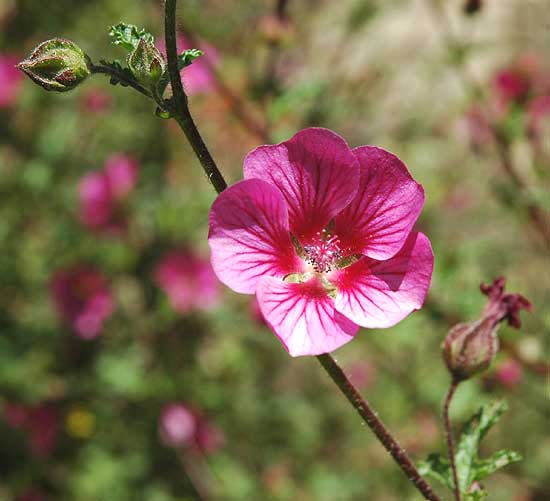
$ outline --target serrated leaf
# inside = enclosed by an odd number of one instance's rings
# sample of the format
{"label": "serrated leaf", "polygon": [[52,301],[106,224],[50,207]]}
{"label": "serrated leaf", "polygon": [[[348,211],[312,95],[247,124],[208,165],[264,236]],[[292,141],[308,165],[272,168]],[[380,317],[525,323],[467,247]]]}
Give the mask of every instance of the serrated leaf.
{"label": "serrated leaf", "polygon": [[134,25],[128,24],[122,22],[111,27],[109,34],[113,41],[111,41],[114,45],[118,45],[129,51],[133,51],[142,39],[149,43],[154,44],[154,37],[143,28],[139,28]]}
{"label": "serrated leaf", "polygon": [[475,480],[478,481],[493,473],[499,469],[515,462],[522,460],[521,454],[510,450],[500,450],[495,453],[488,459],[474,461],[473,469],[475,472]]}
{"label": "serrated leaf", "polygon": [[426,461],[423,461],[418,464],[419,473],[423,476],[431,477],[452,490],[454,487],[451,468],[448,459],[444,458],[439,454],[434,454],[429,455]]}
{"label": "serrated leaf", "polygon": [[178,67],[180,70],[192,64],[193,61],[200,57],[204,55],[204,51],[197,49],[188,49],[181,53],[178,57]]}
{"label": "serrated leaf", "polygon": [[469,487],[475,480],[476,475],[475,462],[478,461],[478,452],[481,441],[490,429],[507,409],[507,404],[503,401],[499,401],[494,403],[482,406],[480,409],[464,426],[455,456],[455,460],[460,490],[462,492],[466,492]]}

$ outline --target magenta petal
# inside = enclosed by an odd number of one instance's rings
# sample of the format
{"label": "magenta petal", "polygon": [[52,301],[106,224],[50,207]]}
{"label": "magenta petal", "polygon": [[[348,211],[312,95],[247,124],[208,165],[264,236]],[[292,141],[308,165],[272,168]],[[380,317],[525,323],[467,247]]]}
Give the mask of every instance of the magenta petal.
{"label": "magenta petal", "polygon": [[260,281],[257,291],[257,298],[262,313],[267,323],[282,343],[291,356],[312,355],[317,355],[333,351],[351,340],[358,331],[358,326],[334,309],[334,300],[329,297],[318,280],[314,278],[304,283],[289,283],[275,278],[267,277]]}
{"label": "magenta petal", "polygon": [[336,219],[336,233],[340,240],[341,248],[345,248],[348,253],[360,253],[374,259],[382,260],[390,258],[401,249],[421,211],[424,201],[424,192],[422,186],[411,177],[406,167],[398,157],[380,148],[371,146],[363,146],[353,150],[359,162],[361,174],[357,196]]}
{"label": "magenta petal", "polygon": [[331,131],[320,128],[310,128],[299,132],[288,141],[275,145],[261,146],[249,153],[244,162],[244,178],[249,179],[254,178],[263,180],[275,186],[281,191],[288,206],[291,231],[299,238],[309,237],[325,227],[333,217],[351,202],[357,190],[359,170],[357,161],[344,139]]}
{"label": "magenta petal", "polygon": [[353,265],[336,273],[333,282],[338,289],[335,305],[337,310],[361,326],[371,328],[383,328],[393,326],[413,311],[422,306],[430,284],[433,267],[433,255],[429,239],[423,233],[412,233],[398,254],[386,261],[376,261],[365,257]]}
{"label": "magenta petal", "polygon": [[254,293],[259,279],[263,276],[283,277],[290,273],[302,271],[304,264],[297,255],[291,242],[288,227],[288,211],[281,193],[273,186],[259,179],[251,179],[238,182],[221,193],[215,201],[210,212],[210,225],[209,238],[212,266],[219,279],[225,284],[237,292],[244,293]]}

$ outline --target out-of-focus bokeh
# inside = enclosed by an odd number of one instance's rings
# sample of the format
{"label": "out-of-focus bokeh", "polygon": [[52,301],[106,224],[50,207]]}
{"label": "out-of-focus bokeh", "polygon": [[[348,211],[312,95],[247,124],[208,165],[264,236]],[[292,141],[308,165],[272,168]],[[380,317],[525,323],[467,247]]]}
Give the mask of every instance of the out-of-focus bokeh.
{"label": "out-of-focus bokeh", "polygon": [[[110,86],[105,77],[96,75],[69,94],[46,93],[13,68],[37,43],[57,35],[76,41],[95,61],[125,57],[108,39],[109,26],[123,21],[147,28],[162,41],[163,14],[161,1],[99,0],[0,0],[0,500],[162,501],[192,499],[263,500],[415,500],[418,495],[311,357],[291,359],[264,325],[253,298],[232,293],[217,282],[208,264],[207,215],[215,194],[176,123],[154,117],[155,105],[130,89]],[[471,415],[482,402],[506,397],[511,408],[485,442],[486,453],[505,447],[521,452],[525,459],[487,480],[490,499],[505,501],[550,500],[550,389],[547,369],[550,323],[550,16],[545,0],[367,0],[313,1],[192,0],[179,2],[180,46],[200,46],[207,54],[182,73],[194,116],[225,176],[231,182],[241,179],[243,156],[256,145],[284,140],[305,126],[325,126],[343,135],[351,145],[376,144],[397,153],[426,191],[426,205],[417,226],[431,238],[437,262],[427,305],[391,330],[361,330],[356,338],[334,355],[416,460],[445,449],[439,415],[449,378],[440,355],[440,343],[453,323],[475,318],[484,302],[478,284],[506,275],[509,290],[521,292],[535,305],[520,329],[502,328],[502,349],[488,374],[461,385],[452,412],[457,424]]]}

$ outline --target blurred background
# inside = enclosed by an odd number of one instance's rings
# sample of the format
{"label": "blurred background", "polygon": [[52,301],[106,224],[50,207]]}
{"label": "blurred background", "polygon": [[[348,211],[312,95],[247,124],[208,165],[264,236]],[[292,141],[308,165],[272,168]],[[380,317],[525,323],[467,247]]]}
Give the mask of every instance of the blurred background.
{"label": "blurred background", "polygon": [[[109,44],[108,27],[121,21],[143,26],[162,40],[162,1],[0,0],[0,501],[90,500],[416,500],[417,494],[312,357],[292,359],[264,325],[252,297],[237,295],[217,283],[208,263],[207,216],[215,194],[176,124],[154,117],[154,104],[132,90],[112,86],[100,74],[66,95],[46,93],[12,67],[41,41],[58,35],[76,41],[94,60],[124,58],[122,50]],[[427,306],[390,330],[364,330],[334,355],[415,459],[445,448],[439,414],[449,379],[440,356],[440,343],[454,322],[475,319],[485,302],[478,285],[504,274],[510,291],[523,293],[535,306],[519,330],[501,329],[502,349],[488,374],[461,385],[451,412],[457,424],[468,418],[481,404],[504,396],[511,408],[483,444],[486,454],[503,447],[520,451],[526,459],[503,470],[486,482],[492,500],[541,501],[550,499],[550,381],[548,375],[550,316],[550,16],[545,0],[364,0],[316,1],[188,0],[179,2],[180,48],[200,46],[207,54],[182,73],[195,119],[229,183],[242,178],[242,158],[256,145],[283,141],[303,127],[315,125],[334,129],[353,146],[375,143],[399,155],[426,191],[426,205],[417,226],[430,237],[437,261]]]}

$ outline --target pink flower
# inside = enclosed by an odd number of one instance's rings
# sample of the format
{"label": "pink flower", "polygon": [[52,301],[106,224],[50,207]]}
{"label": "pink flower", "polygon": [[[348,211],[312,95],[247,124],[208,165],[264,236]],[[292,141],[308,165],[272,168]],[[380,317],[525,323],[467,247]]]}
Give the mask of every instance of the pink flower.
{"label": "pink flower", "polygon": [[217,304],[219,296],[219,284],[209,262],[187,250],[173,250],[164,256],[154,270],[154,279],[157,284],[168,295],[172,308],[181,313],[187,313],[193,310],[208,310]]}
{"label": "pink flower", "polygon": [[492,82],[492,87],[494,91],[495,103],[495,111],[497,115],[504,114],[512,104],[523,104],[529,95],[534,91],[536,86],[544,81],[540,66],[539,60],[534,54],[525,54],[511,65],[496,72],[493,77]]}
{"label": "pink flower", "polygon": [[185,405],[178,403],[173,403],[165,406],[161,413],[159,425],[159,434],[162,441],[166,446],[177,448],[185,446],[190,444],[194,438],[196,431],[196,420],[194,415]]}
{"label": "pink flower", "polygon": [[208,421],[201,413],[191,409],[182,403],[169,403],[162,410],[159,422],[159,435],[165,446],[176,448],[190,447],[201,451],[206,454],[214,453],[224,444],[225,440],[222,432]]}
{"label": "pink flower", "polygon": [[56,408],[53,404],[42,404],[33,407],[14,403],[6,403],[3,410],[5,419],[12,428],[22,430],[27,434],[29,447],[32,453],[38,457],[46,457],[50,455],[56,445],[59,429],[59,414]]}
{"label": "pink flower", "polygon": [[110,317],[114,310],[114,305],[109,287],[104,276],[94,268],[84,265],[80,265],[69,269],[60,271],[55,274],[51,282],[50,287],[55,305],[60,316],[79,337],[87,340],[96,338],[100,335],[104,321]]}
{"label": "pink flower", "polygon": [[523,376],[523,371],[522,367],[520,363],[513,359],[507,359],[500,363],[497,368],[495,373],[496,379],[501,385],[509,389],[512,389],[520,383]]}
{"label": "pink flower", "polygon": [[14,66],[18,63],[18,58],[14,56],[0,54],[0,109],[9,107],[15,103],[19,95],[23,78],[23,74]]}
{"label": "pink flower", "polygon": [[126,226],[126,221],[121,209],[124,201],[136,185],[138,172],[138,164],[130,157],[123,154],[114,154],[106,162],[103,170],[89,173],[81,181],[79,186],[80,208],[80,218],[83,225],[92,230],[104,232],[118,233],[124,230]]}
{"label": "pink flower", "polygon": [[[177,39],[177,49],[179,54],[188,49],[195,48],[203,50],[204,55],[195,60],[192,64],[181,71],[183,84],[187,95],[195,95],[212,91],[216,85],[212,67],[219,63],[219,54],[215,47],[204,41],[200,41],[198,48],[193,46],[183,34],[178,34]],[[159,39],[157,45],[160,51],[165,55],[165,43],[164,39]]]}
{"label": "pink flower", "polygon": [[256,148],[244,159],[244,180],[230,187],[217,198],[211,209],[209,239],[213,268],[219,279],[236,292],[256,294],[263,317],[291,356],[314,355],[330,352],[350,341],[361,326],[371,328],[391,327],[422,305],[430,283],[433,266],[433,255],[427,236],[411,231],[423,205],[424,195],[422,187],[412,179],[405,166],[395,155],[377,147],[365,146],[351,150],[341,137],[327,129],[312,128],[301,131],[284,143]]}

